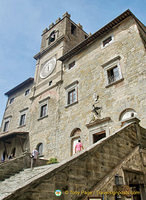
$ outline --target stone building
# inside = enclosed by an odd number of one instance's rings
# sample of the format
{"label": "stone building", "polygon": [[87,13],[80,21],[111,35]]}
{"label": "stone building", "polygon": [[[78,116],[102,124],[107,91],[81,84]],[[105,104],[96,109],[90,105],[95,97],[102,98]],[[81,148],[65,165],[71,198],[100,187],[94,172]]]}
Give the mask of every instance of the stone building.
{"label": "stone building", "polygon": [[122,126],[127,118],[136,117],[142,121],[140,123],[144,128],[146,124],[146,106],[145,104],[146,94],[142,87],[145,85],[145,58],[144,33],[145,27],[129,10],[102,28],[89,37],[83,30],[81,25],[75,24],[70,18],[69,14],[65,13],[62,19],[58,19],[55,24],[51,24],[48,29],[46,28],[43,32],[40,52],[33,57],[37,60],[34,80],[30,78],[6,93],[8,97],[8,101],[4,115],[1,132],[3,136],[12,133],[22,134],[29,133],[30,145],[31,150],[38,145],[41,145],[42,153],[45,158],[56,157],[60,160],[67,158],[73,154],[73,145],[80,136],[85,148],[96,142],[103,137],[107,137]]}
{"label": "stone building", "polygon": [[[89,183],[88,187],[83,187],[83,181],[78,188],[89,191],[97,189],[100,184],[105,186],[105,191],[108,188],[106,179],[102,182],[104,177],[111,180],[109,189],[114,186],[113,179],[117,173],[125,177],[124,181],[126,185],[137,186],[141,192],[141,197],[133,197],[139,199],[144,199],[145,171],[145,164],[146,132],[144,128],[146,125],[146,92],[144,89],[146,82],[145,63],[146,65],[145,44],[145,26],[135,17],[131,11],[127,10],[119,16],[92,35],[89,36],[83,29],[81,25],[73,22],[68,13],[64,14],[62,19],[58,19],[43,31],[40,52],[33,57],[36,59],[36,69],[34,79],[30,78],[6,93],[8,100],[1,127],[0,140],[0,154],[3,160],[12,153],[16,157],[27,151],[37,148],[42,159],[57,158],[59,162],[68,159],[65,163],[75,163],[76,168],[81,172],[77,162],[81,158],[82,167],[86,165],[86,170],[83,171],[82,178],[89,172],[92,178]],[[66,191],[69,183],[72,191],[77,189],[72,181],[61,186],[55,182],[57,174],[52,179],[50,174],[45,176],[52,183],[49,197],[44,196],[40,191],[40,197],[37,196],[37,189],[34,189],[34,197],[32,194],[30,199],[55,199],[53,191],[58,187]],[[93,172],[97,175],[97,170],[94,162],[97,157],[96,153],[100,155],[105,152],[105,163],[100,160],[105,169],[98,169],[100,178],[95,180]],[[71,157],[74,153],[75,145],[80,137],[85,150],[79,157],[75,155]],[[88,197],[83,193],[74,197],[74,194],[69,193],[68,196],[63,196],[62,199],[85,199]],[[68,169],[73,170],[72,174],[77,177],[77,173],[72,169],[71,165],[63,163],[64,169],[62,173],[69,174]],[[114,151],[110,154],[116,154],[113,163],[110,163],[109,153],[113,146]],[[26,195],[23,199],[29,199],[30,192],[26,185]],[[60,184],[63,184],[61,176],[59,176]],[[133,166],[133,171],[127,166]],[[112,168],[116,170],[110,174]],[[140,154],[137,145],[140,145]],[[108,147],[103,149],[103,144]],[[88,167],[88,160],[91,167]],[[21,194],[25,191],[22,188]],[[143,161],[139,160],[141,156]],[[43,181],[39,184],[45,184]],[[17,199],[17,193],[14,199]],[[119,155],[115,153],[119,151]],[[122,197],[125,199],[129,197]]]}

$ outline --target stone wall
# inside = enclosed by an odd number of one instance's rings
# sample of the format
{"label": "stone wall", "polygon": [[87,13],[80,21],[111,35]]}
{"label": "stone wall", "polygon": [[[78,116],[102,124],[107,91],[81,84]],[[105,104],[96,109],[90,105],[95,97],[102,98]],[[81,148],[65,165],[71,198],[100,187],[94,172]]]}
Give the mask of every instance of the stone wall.
{"label": "stone wall", "polygon": [[[136,183],[139,184],[145,184],[145,182],[146,168],[144,169],[143,163],[141,157],[141,155],[139,147],[136,147],[133,151],[133,152],[128,155],[124,160],[121,160],[121,163],[115,168],[96,185],[91,189],[93,190],[88,191],[88,194],[83,193],[84,197],[83,196],[82,200],[87,200],[88,198],[88,196],[93,197],[102,197],[104,194],[104,199],[107,200],[107,199],[114,200],[115,200],[115,194],[121,193],[122,193],[123,191],[123,195],[121,195],[122,199],[123,200],[126,195],[124,195],[124,193],[128,192],[132,194],[132,190],[129,189],[131,188],[128,188],[129,183],[127,182],[126,181],[126,173],[125,175],[126,170],[128,170],[132,172],[134,174]],[[115,175],[117,175],[123,177],[123,186],[125,186],[125,189],[122,190],[122,189],[123,188],[118,186],[116,188],[115,179]],[[118,187],[121,189],[119,190],[118,191]],[[141,177],[138,176],[141,174]],[[146,149],[145,152],[146,154]],[[79,199],[81,198],[76,198]]]}
{"label": "stone wall", "polygon": [[[30,109],[31,102],[29,98],[30,98],[30,94],[28,94],[29,95],[25,96],[25,91],[28,89],[30,89],[30,93],[31,93],[31,91],[33,84],[28,84],[30,85],[27,85],[20,90],[16,92],[15,92],[9,96],[5,111],[2,123],[1,133],[2,131],[3,133],[4,123],[9,117],[10,121],[8,129],[9,130],[5,133],[15,132],[13,131],[20,132],[29,132],[30,128],[30,120],[31,122],[30,116],[30,112],[29,107]],[[25,125],[21,126],[20,125],[20,117],[24,112],[26,115],[26,121]],[[10,99],[13,98],[14,96],[14,100],[10,105]]]}
{"label": "stone wall", "polygon": [[[121,127],[121,122],[119,118],[122,112],[127,109],[130,108],[136,111],[138,117],[141,121],[141,125],[145,127],[146,123],[145,102],[145,94],[143,91],[143,85],[145,85],[145,77],[144,73],[145,67],[145,49],[136,24],[134,18],[128,18],[116,28],[112,30],[107,34],[102,36],[89,46],[79,53],[70,58],[64,63],[63,82],[60,88],[59,115],[59,131],[56,143],[59,145],[60,155],[56,153],[61,159],[70,156],[70,148],[69,148],[71,140],[70,135],[75,128],[81,128],[81,133],[80,137],[86,149],[90,144],[90,130],[85,126],[91,121],[93,113],[92,114],[93,96],[94,92],[99,96],[99,100],[96,106],[102,107],[100,116],[98,116],[99,120],[110,116],[111,119],[105,126],[103,130],[107,130],[106,132],[110,134]],[[110,61],[119,56],[120,67],[123,79],[121,81],[107,87],[104,64]],[[77,88],[78,86],[78,101],[76,104],[66,107],[67,97],[65,87],[78,80]],[[112,42],[103,49],[101,44],[103,40],[111,34],[114,38]],[[68,64],[74,61],[76,62],[75,67],[69,70],[68,69]],[[103,124],[97,126],[97,133],[100,128]],[[62,152],[66,152],[65,156]]]}

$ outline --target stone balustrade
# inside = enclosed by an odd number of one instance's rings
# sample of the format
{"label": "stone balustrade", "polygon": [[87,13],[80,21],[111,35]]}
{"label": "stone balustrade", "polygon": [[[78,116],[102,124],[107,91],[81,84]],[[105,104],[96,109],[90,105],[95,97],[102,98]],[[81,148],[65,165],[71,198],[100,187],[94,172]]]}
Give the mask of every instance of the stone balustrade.
{"label": "stone balustrade", "polygon": [[[21,171],[27,168],[30,168],[31,163],[30,154],[31,153],[26,153],[24,154],[19,157],[12,159],[6,161],[0,164],[0,181],[2,181],[6,178],[8,178],[13,175],[20,172]],[[49,160],[38,159],[37,158],[37,162],[36,160],[35,166],[39,166],[46,165],[48,161]]]}

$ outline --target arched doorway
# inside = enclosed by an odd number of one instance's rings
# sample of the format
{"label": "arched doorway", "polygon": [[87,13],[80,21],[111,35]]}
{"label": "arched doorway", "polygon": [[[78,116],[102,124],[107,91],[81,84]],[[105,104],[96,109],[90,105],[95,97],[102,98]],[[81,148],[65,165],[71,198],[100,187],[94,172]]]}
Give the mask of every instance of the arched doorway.
{"label": "arched doorway", "polygon": [[1,161],[4,162],[6,157],[6,151],[4,150],[1,157]]}
{"label": "arched doorway", "polygon": [[43,154],[43,143],[39,143],[36,148],[38,150],[39,156],[42,156]]}
{"label": "arched doorway", "polygon": [[78,141],[80,138],[81,130],[79,128],[75,128],[71,133],[70,138],[71,136],[71,155],[74,155],[75,153],[75,147],[78,142]]}
{"label": "arched doorway", "polygon": [[12,157],[15,157],[16,149],[15,147],[14,147],[11,152]]}

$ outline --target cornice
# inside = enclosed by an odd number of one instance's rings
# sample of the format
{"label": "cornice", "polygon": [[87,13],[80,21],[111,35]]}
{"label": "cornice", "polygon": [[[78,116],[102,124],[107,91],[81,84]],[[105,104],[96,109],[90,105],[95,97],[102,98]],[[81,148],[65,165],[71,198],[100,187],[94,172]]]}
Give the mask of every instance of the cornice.
{"label": "cornice", "polygon": [[60,43],[63,39],[64,41],[65,36],[64,35],[59,38],[45,49],[42,51],[41,51],[34,56],[34,59],[37,59],[35,60],[39,59],[49,51],[53,48],[59,44],[57,43]]}

